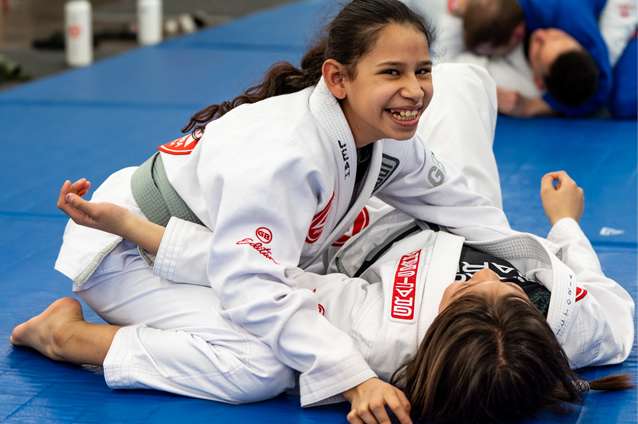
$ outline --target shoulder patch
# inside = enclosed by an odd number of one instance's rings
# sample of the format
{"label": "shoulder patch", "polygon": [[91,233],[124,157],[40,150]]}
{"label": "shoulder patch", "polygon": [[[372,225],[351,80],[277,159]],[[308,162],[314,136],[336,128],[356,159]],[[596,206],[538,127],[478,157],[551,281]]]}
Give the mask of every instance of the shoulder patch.
{"label": "shoulder patch", "polygon": [[393,174],[400,165],[400,160],[392,156],[383,153],[381,166],[377,180],[373,190],[373,193],[377,191]]}
{"label": "shoulder patch", "polygon": [[187,134],[168,143],[162,145],[157,148],[161,152],[174,155],[187,155],[191,153],[198,143],[198,141],[191,134]]}

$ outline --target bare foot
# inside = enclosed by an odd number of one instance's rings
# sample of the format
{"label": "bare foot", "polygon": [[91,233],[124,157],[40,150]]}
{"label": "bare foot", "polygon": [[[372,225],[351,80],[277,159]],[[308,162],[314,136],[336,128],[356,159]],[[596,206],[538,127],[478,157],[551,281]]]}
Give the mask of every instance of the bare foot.
{"label": "bare foot", "polygon": [[69,324],[84,320],[80,303],[76,300],[70,297],[66,297],[57,300],[47,307],[42,313],[19,325],[14,328],[10,337],[10,342],[17,346],[24,346],[32,348],[38,351],[49,358],[55,360],[65,360],[60,353],[62,347],[70,335],[65,329]]}

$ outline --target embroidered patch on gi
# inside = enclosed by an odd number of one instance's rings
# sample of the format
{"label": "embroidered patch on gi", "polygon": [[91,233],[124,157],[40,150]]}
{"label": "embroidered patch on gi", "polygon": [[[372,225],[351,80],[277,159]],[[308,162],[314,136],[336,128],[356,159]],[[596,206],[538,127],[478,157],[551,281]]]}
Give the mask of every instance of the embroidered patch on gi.
{"label": "embroidered patch on gi", "polygon": [[587,290],[580,287],[576,287],[576,294],[575,301],[577,302],[583,299],[588,293],[588,291]]}
{"label": "embroidered patch on gi", "polygon": [[321,315],[325,316],[325,308],[322,304],[318,304],[318,311]]}
{"label": "embroidered patch on gi", "polygon": [[271,242],[272,240],[272,233],[270,229],[266,227],[258,227],[256,231],[255,232],[256,236],[262,243],[267,244]]}
{"label": "embroidered patch on gi", "polygon": [[191,134],[187,134],[168,143],[162,145],[157,148],[161,152],[174,155],[187,155],[191,153],[198,143],[198,141]]}
{"label": "embroidered patch on gi", "polygon": [[391,319],[402,321],[412,321],[414,318],[414,313],[416,293],[416,285],[421,249],[412,252],[401,257],[395,272],[390,309]]}
{"label": "embroidered patch on gi", "polygon": [[427,177],[429,182],[433,187],[437,187],[441,185],[445,180],[446,174],[445,169],[442,163],[438,160],[433,152],[430,152],[431,159],[432,165],[428,171]]}
{"label": "embroidered patch on gi", "polygon": [[400,165],[400,160],[392,156],[383,153],[381,166],[373,192],[374,193],[388,180]]}
{"label": "embroidered patch on gi", "polygon": [[309,229],[305,242],[311,244],[317,241],[321,236],[323,232],[327,219],[330,210],[335,196],[334,191],[332,196],[324,208],[314,216]]}
{"label": "embroidered patch on gi", "polygon": [[350,230],[344,234],[331,245],[337,247],[343,246],[350,238],[354,236],[360,232],[369,225],[370,220],[369,217],[369,212],[365,206],[360,212],[356,218]]}
{"label": "embroidered patch on gi", "polygon": [[[251,247],[261,255],[272,262],[278,265],[278,263],[273,257],[271,248],[265,247],[263,242],[256,241],[252,238],[248,237],[243,239],[236,242],[236,245],[247,245]],[[257,232],[261,229],[265,229],[269,231],[266,227],[258,227]],[[272,240],[272,234],[269,232],[270,240]]]}

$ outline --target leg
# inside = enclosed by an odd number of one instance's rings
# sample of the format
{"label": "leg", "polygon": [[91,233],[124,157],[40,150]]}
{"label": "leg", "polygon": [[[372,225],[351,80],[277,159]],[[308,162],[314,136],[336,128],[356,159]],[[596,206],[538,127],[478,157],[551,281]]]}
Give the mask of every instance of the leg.
{"label": "leg", "polygon": [[107,384],[113,388],[151,388],[189,396],[232,403],[255,401],[270,398],[293,386],[294,373],[278,361],[266,345],[242,329],[225,320],[219,313],[219,304],[211,288],[200,286],[174,283],[155,276],[131,244],[123,242],[103,261],[93,277],[76,293],[107,322],[123,326],[116,332],[104,361],[104,373]]}
{"label": "leg", "polygon": [[52,303],[45,311],[29,320],[15,327],[10,338],[11,343],[18,346],[26,346],[34,349],[51,359],[79,364],[102,365],[115,335],[119,327],[107,324],[91,324],[84,320],[80,304],[77,300],[70,298],[62,298]]}

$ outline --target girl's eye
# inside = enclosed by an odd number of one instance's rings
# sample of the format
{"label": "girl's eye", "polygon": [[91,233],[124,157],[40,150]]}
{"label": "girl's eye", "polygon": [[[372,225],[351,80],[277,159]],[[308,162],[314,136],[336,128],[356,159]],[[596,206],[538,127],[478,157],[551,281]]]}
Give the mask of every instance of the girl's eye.
{"label": "girl's eye", "polygon": [[416,74],[420,76],[426,76],[430,74],[431,72],[431,68],[422,68],[417,70]]}
{"label": "girl's eye", "polygon": [[400,72],[396,69],[387,69],[382,72],[391,76],[399,76],[400,74]]}

